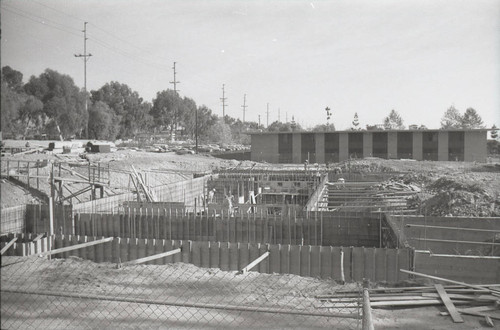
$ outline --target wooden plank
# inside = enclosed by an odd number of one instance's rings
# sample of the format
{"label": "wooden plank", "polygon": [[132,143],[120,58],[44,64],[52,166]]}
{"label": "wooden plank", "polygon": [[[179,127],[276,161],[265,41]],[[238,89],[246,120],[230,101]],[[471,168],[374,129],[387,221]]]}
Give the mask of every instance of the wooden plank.
{"label": "wooden plank", "polygon": [[456,281],[443,278],[435,276],[433,276],[421,273],[400,269],[401,272],[410,274],[423,277],[430,278],[432,279],[450,283],[461,285],[466,287],[473,288],[479,290],[487,290],[492,293],[492,290],[482,286],[468,284],[463,282]]}
{"label": "wooden plank", "polygon": [[147,262],[161,258],[173,255],[181,252],[181,248],[178,248],[173,250],[161,253],[146,257],[133,260],[121,264],[121,266],[126,266],[144,263]]}
{"label": "wooden plank", "polygon": [[[437,299],[430,299],[426,300],[415,300],[393,301],[379,301],[371,303],[371,306],[374,307],[397,306],[411,306],[432,305],[442,305],[443,303],[441,300]],[[470,302],[465,301],[459,301],[461,302],[456,302],[456,304],[466,304]]]}
{"label": "wooden plank", "polygon": [[462,314],[477,316],[482,317],[490,317],[491,319],[495,319],[500,320],[500,316],[496,315],[485,314],[477,312],[473,312],[461,309],[458,309],[456,310]]}
{"label": "wooden plank", "polygon": [[[447,290],[448,296],[450,299],[467,300],[477,300],[478,296],[473,295],[453,294],[448,293],[448,291]],[[433,298],[438,298],[440,297],[438,293],[422,293],[422,297]]]}
{"label": "wooden plank", "polygon": [[244,274],[245,273],[247,272],[257,265],[269,256],[270,252],[268,251],[263,254],[246,266],[241,269],[243,270],[239,271]]}
{"label": "wooden plank", "polygon": [[43,252],[33,256],[38,256],[42,257],[55,254],[74,250],[89,247],[95,245],[104,243],[112,241],[114,238],[112,237],[108,237],[110,238],[106,238],[99,240],[97,240],[72,246],[62,248]]}
{"label": "wooden plank", "polygon": [[440,297],[449,313],[454,323],[463,323],[464,321],[456,309],[453,303],[450,298],[441,284],[435,284],[435,287]]}
{"label": "wooden plank", "polygon": [[1,255],[2,255],[15,243],[18,238],[16,237],[14,238],[8,243],[7,244],[4,248],[1,249],[0,254]]}

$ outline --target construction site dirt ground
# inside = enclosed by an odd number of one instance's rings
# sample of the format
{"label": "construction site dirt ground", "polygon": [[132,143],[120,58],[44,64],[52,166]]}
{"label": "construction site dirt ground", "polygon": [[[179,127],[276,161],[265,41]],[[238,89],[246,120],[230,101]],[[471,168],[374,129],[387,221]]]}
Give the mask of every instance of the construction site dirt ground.
{"label": "construction site dirt ground", "polygon": [[[191,303],[225,306],[233,305],[317,313],[327,312],[327,306],[315,299],[316,295],[328,294],[345,290],[361,290],[358,284],[353,283],[342,285],[332,281],[288,275],[249,273],[241,275],[234,271],[228,272],[210,268],[200,268],[190,264],[178,263],[166,266],[148,265],[128,266],[120,269],[109,263],[98,264],[75,257],[60,259],[5,257],[2,261],[2,288],[8,292],[2,292],[2,328],[21,328],[29,314],[37,328],[174,328],[231,328],[237,324],[239,328],[286,329],[292,328],[301,329],[327,328],[340,329],[357,328],[359,320],[325,317],[234,310],[230,308],[218,309],[188,307]],[[443,330],[452,328],[460,330],[473,329],[490,329],[480,317],[463,315],[464,323],[453,323],[450,317],[438,315],[445,306],[398,309],[372,309],[375,329],[426,329]],[[143,299],[150,302],[159,301],[166,304],[133,302],[134,299]],[[352,309],[336,310],[329,312],[352,313]],[[17,290],[41,293],[33,294],[13,293]],[[109,300],[97,299],[93,297],[107,296]],[[144,313],[154,317],[144,317]]]}
{"label": "construction site dirt ground", "polygon": [[[345,174],[347,168],[354,172],[405,172],[405,174],[395,174],[395,180],[406,181],[421,188],[420,203],[429,203],[429,209],[437,215],[500,216],[500,169],[498,164],[482,164],[478,163],[387,160],[371,159],[341,164]],[[157,154],[139,151],[121,150],[114,153],[87,155],[92,162],[99,161],[103,164],[110,164],[111,169],[128,169],[132,163],[138,171],[163,170],[171,171],[165,181],[169,182],[184,179],[174,171],[181,173],[203,172],[209,170],[238,167],[249,168],[253,166],[272,169],[287,168],[301,169],[304,165],[256,164],[250,161],[243,162],[219,159],[206,155],[179,155],[172,153]],[[438,315],[440,311],[444,311],[444,306],[438,307],[422,307],[407,309],[373,309],[373,316],[376,329],[489,329],[481,318],[464,315],[465,323],[456,324],[448,317]],[[85,282],[90,287],[100,287],[102,283],[114,279],[114,272],[105,267],[94,266],[93,271],[89,273],[87,263],[82,261],[67,261],[75,264],[71,275],[79,283]],[[37,199],[31,192],[2,179],[1,185],[1,208],[14,206],[33,201]],[[56,161],[70,161],[72,156],[76,161],[78,155],[67,156],[46,154],[34,154],[21,157],[9,156],[2,159],[35,161],[41,159],[48,159]],[[126,175],[111,175],[111,186],[121,187],[117,192],[128,184]],[[187,265],[195,278],[206,276],[208,270]],[[274,323],[274,317],[267,320],[270,328],[286,328],[291,326],[287,323],[281,324]],[[252,314],[255,322],[248,321],[248,327],[252,327],[256,321],[263,320],[261,313]],[[43,297],[27,307],[32,308],[43,308]],[[20,301],[2,293],[2,306],[5,302]],[[2,282],[10,277],[8,268],[2,268]],[[215,295],[220,288],[217,284],[212,287],[204,285],[203,290],[214,290]],[[166,325],[154,324],[142,319],[142,325],[156,327],[161,327]],[[179,323],[166,324],[169,328],[182,327]],[[212,318],[207,311],[200,318]],[[50,281],[57,282],[58,278],[50,276]],[[500,321],[494,320],[498,330]],[[168,310],[160,311],[167,316]],[[95,311],[99,310],[99,306],[95,305]],[[105,305],[116,304],[104,302]],[[303,329],[310,327],[302,325]],[[148,288],[154,287],[149,283]]]}

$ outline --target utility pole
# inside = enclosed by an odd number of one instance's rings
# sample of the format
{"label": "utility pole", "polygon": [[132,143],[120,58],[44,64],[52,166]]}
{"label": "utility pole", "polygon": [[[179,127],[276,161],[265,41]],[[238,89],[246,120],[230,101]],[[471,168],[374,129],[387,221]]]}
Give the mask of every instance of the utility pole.
{"label": "utility pole", "polygon": [[[74,54],[75,57],[79,57],[83,58],[84,64],[84,82],[85,102],[85,112],[88,113],[87,82],[87,77],[86,73],[87,71],[86,66],[87,62],[92,55],[91,53],[87,54],[86,46],[86,42],[88,38],[86,36],[86,26],[89,22],[84,22],[84,30],[82,31],[84,34],[84,53],[82,54]],[[88,138],[88,123],[85,129],[85,137]]]}
{"label": "utility pole", "polygon": [[223,113],[223,120],[225,116],[225,109],[226,105],[225,101],[228,99],[225,97],[225,85],[224,83],[222,87],[223,95],[222,93],[222,98],[219,99],[222,101]]}
{"label": "utility pole", "polygon": [[245,121],[245,115],[246,109],[248,106],[246,104],[246,94],[244,94],[244,101],[242,106],[241,106],[243,109],[243,124]]}
{"label": "utility pole", "polygon": [[266,110],[267,119],[266,123],[267,125],[265,126],[269,127],[269,103],[267,103],[267,112]]}
{"label": "utility pole", "polygon": [[258,122],[259,129],[261,125],[261,121],[260,118],[261,120],[261,115],[259,113],[258,118],[259,124]]}
{"label": "utility pole", "polygon": [[278,108],[278,122],[280,122],[280,108]]}
{"label": "utility pole", "polygon": [[288,115],[286,111],[286,117],[285,122],[288,123]]}
{"label": "utility pole", "polygon": [[178,89],[177,91],[176,84],[179,83],[181,82],[179,81],[177,81],[176,78],[176,62],[173,62],[173,67],[172,67],[174,75],[174,80],[170,82],[170,83],[174,85],[174,91],[177,95],[179,91]]}

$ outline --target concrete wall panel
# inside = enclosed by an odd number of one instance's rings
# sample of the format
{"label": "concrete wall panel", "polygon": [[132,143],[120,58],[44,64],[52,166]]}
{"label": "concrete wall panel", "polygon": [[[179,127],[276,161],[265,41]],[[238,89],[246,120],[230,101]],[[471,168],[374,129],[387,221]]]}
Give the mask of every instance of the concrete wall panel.
{"label": "concrete wall panel", "polygon": [[423,160],[423,136],[422,132],[414,132],[413,139],[413,159],[418,160]]}
{"label": "concrete wall panel", "polygon": [[294,133],[292,136],[292,162],[295,163],[301,163],[302,143],[301,134],[299,133]]}
{"label": "concrete wall panel", "polygon": [[370,157],[372,156],[373,144],[373,134],[370,132],[364,132],[363,135],[363,157]]}
{"label": "concrete wall panel", "polygon": [[448,161],[448,145],[449,135],[447,131],[440,131],[438,134],[438,160],[441,161]]}
{"label": "concrete wall panel", "polygon": [[464,154],[464,160],[469,161],[486,162],[487,152],[486,142],[487,140],[487,131],[465,131]]}
{"label": "concrete wall panel", "polygon": [[393,159],[397,158],[397,132],[388,132],[388,159]]}
{"label": "concrete wall panel", "polygon": [[349,158],[348,141],[348,133],[339,133],[339,161],[343,161],[348,159]]}
{"label": "concrete wall panel", "polygon": [[316,136],[315,140],[316,148],[315,146],[316,156],[316,162],[320,164],[325,163],[325,134],[323,133],[317,133]]}

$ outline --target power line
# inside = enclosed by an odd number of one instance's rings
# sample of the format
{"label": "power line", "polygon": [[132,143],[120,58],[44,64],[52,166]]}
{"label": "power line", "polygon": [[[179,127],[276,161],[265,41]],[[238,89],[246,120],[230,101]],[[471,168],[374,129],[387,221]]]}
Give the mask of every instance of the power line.
{"label": "power line", "polygon": [[[74,28],[54,21],[41,16],[30,13],[21,9],[12,7],[12,9],[7,6],[2,2],[2,9],[24,18],[43,25],[49,27],[80,37],[80,34],[75,33],[72,31],[76,31],[80,32],[80,30]],[[131,54],[120,48],[112,45],[92,35],[91,35],[86,39],[94,41],[97,44],[122,56],[127,57],[142,64],[150,66],[162,70],[166,70],[167,68],[159,64]],[[123,39],[117,37],[101,28],[98,27],[94,24],[87,22],[87,24],[94,26],[106,33],[116,38],[121,41],[123,41]],[[67,16],[81,20],[75,16],[69,15],[46,5],[40,4],[46,7],[52,9]],[[134,47],[144,52],[146,52],[138,47]]]}
{"label": "power line", "polygon": [[244,94],[244,98],[243,105],[241,106],[243,109],[243,124],[245,121],[245,115],[246,109],[248,106],[246,104],[246,94]]}
{"label": "power line", "polygon": [[219,99],[222,101],[223,113],[223,119],[225,116],[225,107],[228,105],[224,102],[227,100],[227,97],[225,97],[225,84],[223,84],[222,89],[223,95],[222,93],[222,98]]}
{"label": "power line", "polygon": [[[91,53],[87,54],[87,49],[86,45],[87,41],[87,33],[86,35],[87,29],[86,31],[87,22],[84,22],[84,30],[82,31],[84,34],[84,53],[82,54],[75,54],[74,56],[76,57],[83,58],[84,64],[84,82],[85,102],[85,111],[88,112],[87,91],[87,72],[86,65],[87,67],[87,62],[92,55]],[[86,127],[85,130],[85,136],[88,137],[88,127]]]}
{"label": "power line", "polygon": [[173,62],[173,67],[172,67],[174,75],[174,80],[170,82],[170,83],[174,85],[174,91],[177,95],[179,91],[179,89],[178,91],[176,86],[178,82],[179,84],[180,82],[181,81],[177,81],[176,78],[176,62]]}
{"label": "power line", "polygon": [[269,127],[269,103],[267,103],[267,109],[266,113],[267,117],[266,123],[266,127]]}
{"label": "power line", "polygon": [[64,29],[60,27],[52,25],[43,21],[40,21],[38,20],[23,14],[21,14],[17,12],[14,10],[7,8],[5,6],[1,9],[11,13],[27,19],[45,26],[64,32],[80,37],[80,35],[66,29]]}

